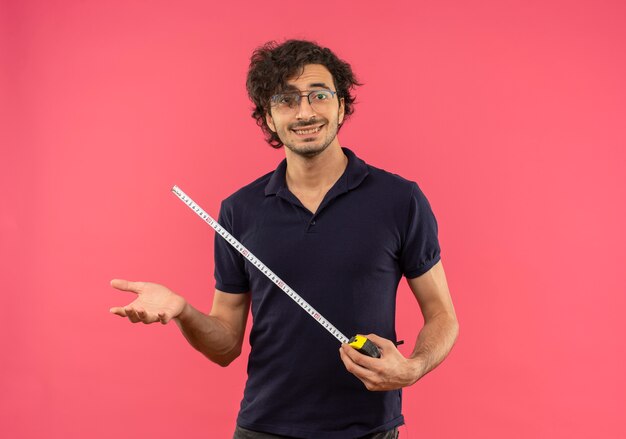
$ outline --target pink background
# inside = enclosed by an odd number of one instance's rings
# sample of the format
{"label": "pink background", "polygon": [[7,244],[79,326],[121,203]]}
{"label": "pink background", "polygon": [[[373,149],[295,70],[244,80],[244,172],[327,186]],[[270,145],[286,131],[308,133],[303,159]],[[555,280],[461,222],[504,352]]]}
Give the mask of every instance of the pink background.
{"label": "pink background", "polygon": [[[467,1],[317,2],[70,1],[3,0],[0,9],[0,124],[2,207],[0,211],[2,310],[0,377],[0,436],[8,438],[121,438],[142,437],[229,438],[245,381],[245,355],[225,370],[213,365],[187,345],[175,326],[135,326],[108,313],[108,307],[125,304],[132,298],[107,286],[112,277],[159,281],[185,295],[195,306],[208,311],[213,294],[213,232],[168,191],[176,183],[215,216],[222,198],[276,166],[285,153],[269,149],[251,117],[244,84],[250,52],[266,40],[296,37],[315,39],[349,61],[365,85],[359,89],[357,111],[340,135],[341,142],[372,164],[420,182],[439,220],[444,261],[462,330],[456,347],[442,366],[405,392],[406,438],[624,438],[626,405],[624,306],[626,163],[626,8],[621,1]],[[399,296],[398,336],[410,342],[402,350],[408,354],[421,322],[417,308],[404,281]]]}

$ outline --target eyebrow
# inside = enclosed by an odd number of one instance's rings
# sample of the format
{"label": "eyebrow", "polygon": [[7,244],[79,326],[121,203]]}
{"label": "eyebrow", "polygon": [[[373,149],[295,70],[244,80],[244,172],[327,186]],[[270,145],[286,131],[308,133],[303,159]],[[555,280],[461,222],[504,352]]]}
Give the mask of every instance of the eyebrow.
{"label": "eyebrow", "polygon": [[329,89],[329,85],[328,87],[325,83],[313,83],[308,85],[310,86],[308,87],[321,87]]}
{"label": "eyebrow", "polygon": [[[326,84],[322,82],[320,83],[312,83],[308,84],[308,87],[318,87],[331,90],[330,89],[330,87]],[[296,86],[287,84],[283,89],[285,91],[289,91],[298,92],[300,91]]]}

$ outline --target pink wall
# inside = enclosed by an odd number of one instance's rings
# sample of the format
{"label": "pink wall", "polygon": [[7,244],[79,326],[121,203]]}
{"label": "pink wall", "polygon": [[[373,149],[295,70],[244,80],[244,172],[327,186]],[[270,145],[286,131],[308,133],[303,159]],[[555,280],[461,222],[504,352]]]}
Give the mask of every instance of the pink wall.
{"label": "pink wall", "polygon": [[[175,326],[135,326],[108,313],[109,306],[126,304],[130,297],[107,286],[112,277],[160,281],[185,295],[195,305],[208,311],[213,292],[213,232],[168,191],[176,183],[214,215],[222,198],[275,166],[284,154],[266,146],[250,115],[243,82],[251,49],[267,40],[297,37],[316,39],[350,61],[363,83],[356,112],[339,138],[370,163],[420,182],[438,216],[445,264],[461,325],[461,336],[452,354],[441,367],[404,393],[407,438],[626,438],[624,295],[626,167],[626,8],[621,1],[417,1],[377,3],[320,1],[310,4],[275,2],[60,1],[3,0],[0,7],[1,186],[4,201],[0,213],[0,251],[3,294],[0,373],[0,436],[8,438],[112,438],[150,437],[227,438],[232,430],[245,378],[244,358],[222,370],[188,347]],[[418,331],[417,308],[405,284],[401,285],[398,334],[411,341]]]}

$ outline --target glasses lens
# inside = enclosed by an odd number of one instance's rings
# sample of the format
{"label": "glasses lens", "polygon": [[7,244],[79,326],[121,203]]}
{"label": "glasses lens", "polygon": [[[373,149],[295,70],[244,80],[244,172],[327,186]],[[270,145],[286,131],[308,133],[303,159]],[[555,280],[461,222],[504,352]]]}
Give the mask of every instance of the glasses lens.
{"label": "glasses lens", "polygon": [[294,110],[298,107],[303,96],[308,96],[308,100],[311,106],[318,109],[325,107],[332,99],[335,94],[329,90],[315,90],[306,95],[301,95],[297,92],[283,93],[272,96],[271,101],[272,106],[279,111],[284,112],[289,112]]}
{"label": "glasses lens", "polygon": [[311,104],[318,103],[324,103],[332,98],[332,94],[330,91],[326,90],[316,90],[318,91],[314,91],[309,94],[309,99],[311,103]]}
{"label": "glasses lens", "polygon": [[285,93],[281,94],[277,94],[272,97],[272,105],[278,109],[282,111],[295,109],[299,105],[300,96],[296,93]]}

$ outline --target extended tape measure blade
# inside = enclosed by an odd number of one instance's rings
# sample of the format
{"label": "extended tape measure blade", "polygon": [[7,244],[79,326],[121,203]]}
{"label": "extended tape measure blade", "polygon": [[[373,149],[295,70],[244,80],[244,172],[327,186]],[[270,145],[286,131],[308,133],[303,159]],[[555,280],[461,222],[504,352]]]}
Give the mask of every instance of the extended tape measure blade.
{"label": "extended tape measure blade", "polygon": [[342,343],[348,343],[349,339],[327,320],[316,310],[255,256],[217,222],[186,194],[178,186],[174,185],[171,189],[173,193],[208,224],[233,247],[247,259],[271,281],[276,285],[294,301],[299,306],[312,317],[333,336]]}

